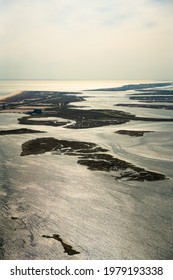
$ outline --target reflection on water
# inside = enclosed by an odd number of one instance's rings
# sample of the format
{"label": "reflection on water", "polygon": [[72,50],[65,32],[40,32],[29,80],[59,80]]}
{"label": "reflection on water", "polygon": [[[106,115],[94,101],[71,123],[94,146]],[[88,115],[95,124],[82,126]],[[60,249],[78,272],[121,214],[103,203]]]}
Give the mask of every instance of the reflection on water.
{"label": "reflection on water", "polygon": [[[24,127],[37,130],[48,131],[44,136],[37,134],[0,136],[0,208],[0,259],[172,259],[173,245],[172,237],[173,223],[173,214],[172,199],[173,193],[172,178],[172,140],[173,134],[172,123],[162,122],[155,122],[133,121],[120,125],[109,126],[86,129],[67,129],[63,127],[52,127],[35,125],[19,125],[17,120],[22,114],[4,114],[0,113],[0,130]],[[112,177],[112,173],[88,170],[86,166],[77,164],[77,157],[47,153],[40,155],[32,155],[21,157],[21,145],[27,141],[38,137],[53,137],[59,139],[93,142],[108,150],[113,156],[150,170],[163,173],[167,176],[167,180],[151,182],[119,181]],[[91,108],[107,108],[124,110],[114,106],[119,101],[128,102],[127,92],[101,92],[84,92],[86,101],[81,102],[81,106],[87,105]],[[50,82],[37,82],[4,82],[5,86],[15,90],[28,89],[50,89]],[[124,130],[153,131],[141,137],[133,137],[114,133],[120,129]],[[71,256],[65,253],[61,242],[52,238],[45,238],[41,236],[59,236],[64,243],[73,247],[79,254]],[[148,110],[144,108],[140,110],[142,115],[147,115],[149,111],[156,116],[164,116],[164,110]],[[166,116],[172,117],[172,111],[167,111]],[[93,87],[93,83],[86,82],[89,88]],[[131,112],[137,112],[135,108],[130,108]],[[103,87],[104,81],[98,87]],[[57,86],[55,82],[51,87]]]}
{"label": "reflection on water", "polygon": [[125,85],[123,84],[128,84],[145,83],[154,82],[152,81],[147,81],[143,80],[141,81],[115,80],[104,80],[100,81],[95,80],[91,81],[83,80],[78,81],[74,80],[25,80],[0,80],[0,95],[5,95],[8,93],[12,93],[16,91],[31,90],[42,90],[47,91],[45,90],[52,91],[50,90],[59,91],[79,91],[91,89],[104,88],[119,87]]}

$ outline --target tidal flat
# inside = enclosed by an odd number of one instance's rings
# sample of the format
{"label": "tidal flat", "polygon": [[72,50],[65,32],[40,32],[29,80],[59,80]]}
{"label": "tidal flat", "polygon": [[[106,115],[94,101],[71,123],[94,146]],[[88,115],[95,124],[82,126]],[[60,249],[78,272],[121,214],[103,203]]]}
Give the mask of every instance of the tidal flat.
{"label": "tidal flat", "polygon": [[0,200],[1,200],[0,259],[172,259],[173,246],[172,237],[173,224],[172,189],[173,145],[172,141],[173,133],[172,126],[173,116],[169,101],[171,102],[172,83],[149,83],[147,84],[125,85],[121,87],[73,92],[45,90],[30,90],[2,99],[0,105],[1,127],[0,126],[1,177]]}

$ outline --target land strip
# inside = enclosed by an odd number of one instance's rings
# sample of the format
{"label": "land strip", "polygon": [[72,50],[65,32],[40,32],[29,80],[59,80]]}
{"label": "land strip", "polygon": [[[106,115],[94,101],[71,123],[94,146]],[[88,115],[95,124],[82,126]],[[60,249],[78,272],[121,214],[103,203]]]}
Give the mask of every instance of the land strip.
{"label": "land strip", "polygon": [[21,134],[36,133],[46,133],[43,131],[35,130],[24,128],[20,128],[20,129],[4,130],[0,130],[0,135],[8,135],[17,134]]}
{"label": "land strip", "polygon": [[76,141],[61,140],[50,137],[45,138],[39,138],[28,141],[22,144],[22,149],[21,156],[26,156],[30,155],[43,154],[47,152],[52,152],[52,155],[56,155],[73,156],[78,157],[77,163],[83,165],[87,166],[89,170],[96,171],[100,171],[113,172],[115,179],[126,180],[130,181],[133,180],[141,181],[142,182],[146,180],[149,181],[162,180],[166,179],[165,175],[152,171],[146,170],[131,163],[114,157],[108,153],[109,151],[93,143]]}

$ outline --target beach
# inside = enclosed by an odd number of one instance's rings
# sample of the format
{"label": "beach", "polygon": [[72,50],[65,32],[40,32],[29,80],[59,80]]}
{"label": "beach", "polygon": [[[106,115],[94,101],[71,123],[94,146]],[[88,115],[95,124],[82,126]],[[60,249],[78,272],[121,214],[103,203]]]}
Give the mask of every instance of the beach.
{"label": "beach", "polygon": [[173,133],[172,125],[173,119],[172,103],[173,89],[172,82],[150,82],[145,83],[119,84],[114,86],[102,88],[103,83],[96,88],[88,84],[87,90],[78,90],[30,89],[23,90],[14,94],[1,98],[0,102],[1,174],[0,201],[1,199],[0,259],[155,259],[172,259],[173,246],[172,237],[173,224],[172,187],[173,145],[172,141]]}

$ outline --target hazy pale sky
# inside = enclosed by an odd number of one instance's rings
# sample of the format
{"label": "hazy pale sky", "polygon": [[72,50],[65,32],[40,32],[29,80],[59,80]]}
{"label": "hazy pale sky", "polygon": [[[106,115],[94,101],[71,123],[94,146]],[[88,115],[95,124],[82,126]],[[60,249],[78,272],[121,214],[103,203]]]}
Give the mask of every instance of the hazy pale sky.
{"label": "hazy pale sky", "polygon": [[173,0],[0,0],[0,79],[103,79],[130,79],[173,80]]}

